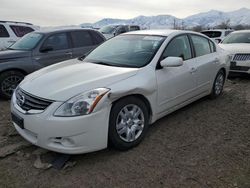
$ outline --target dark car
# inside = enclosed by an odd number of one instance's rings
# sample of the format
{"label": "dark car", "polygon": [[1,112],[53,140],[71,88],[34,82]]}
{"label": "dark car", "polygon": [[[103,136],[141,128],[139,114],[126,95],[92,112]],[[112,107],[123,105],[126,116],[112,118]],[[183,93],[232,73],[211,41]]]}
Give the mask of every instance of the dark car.
{"label": "dark car", "polygon": [[21,82],[25,75],[47,66],[66,60],[76,58],[82,56],[86,54],[92,50],[98,45],[104,42],[105,40],[104,36],[99,32],[95,30],[87,29],[61,29],[59,30],[41,31],[37,31],[30,33],[26,35],[10,47],[5,51],[0,52],[0,95],[1,97],[9,99],[17,85]]}
{"label": "dark car", "polygon": [[104,38],[109,39],[123,33],[126,33],[127,32],[140,30],[140,26],[136,25],[109,25],[105,26],[98,30],[106,37]]}

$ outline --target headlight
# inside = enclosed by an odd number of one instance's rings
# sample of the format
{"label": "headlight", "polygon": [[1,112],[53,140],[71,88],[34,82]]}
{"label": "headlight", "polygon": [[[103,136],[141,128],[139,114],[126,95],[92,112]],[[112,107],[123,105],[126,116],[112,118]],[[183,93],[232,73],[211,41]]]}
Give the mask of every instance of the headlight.
{"label": "headlight", "polygon": [[91,113],[94,109],[98,103],[102,98],[110,89],[104,88],[99,88],[76,96],[70,99],[64,103],[58,108],[54,114],[54,116],[66,117],[77,116],[86,115]]}

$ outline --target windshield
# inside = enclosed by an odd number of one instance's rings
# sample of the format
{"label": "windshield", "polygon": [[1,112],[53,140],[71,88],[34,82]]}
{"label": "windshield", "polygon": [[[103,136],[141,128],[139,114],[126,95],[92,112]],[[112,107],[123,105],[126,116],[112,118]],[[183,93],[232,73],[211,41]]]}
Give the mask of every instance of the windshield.
{"label": "windshield", "polygon": [[237,43],[250,43],[250,32],[248,33],[232,33],[226,37],[222,43],[224,44]]}
{"label": "windshield", "polygon": [[114,33],[115,29],[119,26],[106,26],[102,27],[99,31],[104,34],[110,34]]}
{"label": "windshield", "polygon": [[42,34],[36,33],[30,33],[26,35],[19,40],[10,47],[9,48],[9,49],[16,50],[30,50],[34,48],[36,46],[43,36]]}
{"label": "windshield", "polygon": [[104,43],[91,52],[84,60],[86,62],[90,62],[94,63],[107,65],[111,66],[128,67],[133,67],[137,68],[142,67],[148,64],[152,59],[158,50],[162,43],[166,37],[157,36],[141,35],[122,35],[109,40]]}
{"label": "windshield", "polygon": [[222,33],[219,31],[205,31],[201,32],[201,33],[209,37],[210,38],[215,38],[220,37]]}

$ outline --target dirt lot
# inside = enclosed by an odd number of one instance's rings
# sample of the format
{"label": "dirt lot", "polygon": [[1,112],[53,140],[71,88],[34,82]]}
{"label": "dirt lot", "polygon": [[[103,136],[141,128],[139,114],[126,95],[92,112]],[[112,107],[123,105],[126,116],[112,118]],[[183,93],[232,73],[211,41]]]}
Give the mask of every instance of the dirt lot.
{"label": "dirt lot", "polygon": [[149,133],[146,138],[138,147],[126,152],[120,152],[111,149],[89,154],[73,156],[67,165],[68,167],[62,170],[57,170],[53,168],[48,168],[49,164],[39,163],[38,156],[41,156],[42,162],[49,162],[55,157],[55,153],[43,151],[25,142],[21,137],[17,135],[10,122],[9,111],[9,102],[5,101],[0,101],[0,187],[167,187],[176,188],[182,187],[186,188],[191,187],[213,188],[222,187],[229,188],[233,187],[246,188],[250,187],[250,78],[232,79],[232,81],[227,82],[223,96],[215,100],[204,98],[158,121],[150,128]]}

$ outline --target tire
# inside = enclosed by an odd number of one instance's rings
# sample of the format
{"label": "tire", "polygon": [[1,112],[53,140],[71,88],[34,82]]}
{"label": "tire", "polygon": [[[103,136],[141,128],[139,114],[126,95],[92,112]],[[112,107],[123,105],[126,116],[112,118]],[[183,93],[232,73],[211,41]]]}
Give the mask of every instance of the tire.
{"label": "tire", "polygon": [[14,71],[7,71],[0,74],[0,97],[6,99],[10,99],[13,93],[13,92],[18,85],[23,79],[24,78],[24,74],[19,71],[18,71],[12,70]]}
{"label": "tire", "polygon": [[213,84],[213,86],[210,96],[211,99],[214,99],[218,97],[222,94],[225,81],[225,74],[223,70],[220,70],[217,74]]}
{"label": "tire", "polygon": [[[147,107],[143,101],[138,98],[134,97],[127,97],[120,100],[114,104],[111,110],[109,124],[109,144],[116,149],[121,150],[127,150],[136,146],[143,140],[148,129],[149,115],[149,111]],[[127,114],[125,112],[127,108]],[[136,113],[133,113],[133,109],[134,111]]]}

